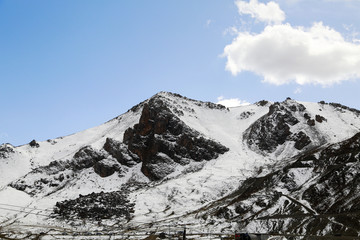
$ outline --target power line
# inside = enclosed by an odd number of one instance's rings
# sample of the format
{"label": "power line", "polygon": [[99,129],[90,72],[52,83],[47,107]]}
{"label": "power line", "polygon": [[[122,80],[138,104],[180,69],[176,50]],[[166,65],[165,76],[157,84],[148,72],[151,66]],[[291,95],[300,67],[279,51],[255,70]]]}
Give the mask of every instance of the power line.
{"label": "power line", "polygon": [[37,215],[42,216],[49,217],[48,215],[37,213],[29,212],[20,210],[5,208],[0,207],[0,209],[5,210],[18,212],[23,213]]}
{"label": "power line", "polygon": [[48,209],[34,208],[26,207],[15,205],[0,203],[0,205],[15,207],[20,208],[24,208],[34,210],[44,211],[53,212],[53,211]]}

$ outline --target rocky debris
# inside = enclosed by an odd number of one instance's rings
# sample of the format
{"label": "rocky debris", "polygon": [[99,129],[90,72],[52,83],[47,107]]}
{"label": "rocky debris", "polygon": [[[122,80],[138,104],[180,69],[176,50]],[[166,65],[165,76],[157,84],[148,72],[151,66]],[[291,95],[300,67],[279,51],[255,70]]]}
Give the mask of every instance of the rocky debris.
{"label": "rocky debris", "polygon": [[334,107],[337,110],[341,112],[344,112],[342,111],[347,110],[354,113],[358,116],[360,115],[360,111],[356,109],[348,107],[344,105],[337,103],[329,103],[329,105]]}
{"label": "rocky debris", "polygon": [[262,100],[261,101],[254,103],[258,106],[266,106],[269,102],[270,101]]}
{"label": "rocky debris", "polygon": [[72,200],[66,200],[61,202],[57,202],[54,208],[54,213],[60,218],[64,218],[68,220],[85,219],[97,220],[106,219],[116,218],[118,220],[123,219],[127,221],[131,219],[134,211],[134,204],[128,200],[128,191],[116,191],[107,193],[103,192],[97,193],[93,193],[86,195],[81,195],[77,198]]}
{"label": "rocky debris", "polygon": [[319,104],[324,105],[329,105],[333,107],[334,107],[335,110],[342,112],[344,112],[344,110],[347,110],[354,113],[358,116],[360,116],[360,110],[343,105],[339,103],[332,103],[334,102],[327,103],[324,101],[320,101]]}
{"label": "rocky debris", "polygon": [[27,193],[32,196],[39,194],[47,194],[52,192],[65,186],[69,180],[73,178],[75,174],[70,170],[63,171],[59,171],[55,173],[47,175],[42,173],[38,168],[25,176],[9,184],[12,187],[18,190],[23,191]]}
{"label": "rocky debris", "polygon": [[304,113],[304,117],[306,120],[310,120],[311,118],[311,117],[308,113]]}
{"label": "rocky debris", "polygon": [[35,146],[36,148],[40,147],[40,144],[38,143],[34,140],[32,140],[29,144],[30,146],[34,148]]}
{"label": "rocky debris", "polygon": [[119,141],[109,138],[107,138],[103,148],[106,151],[113,157],[121,164],[126,166],[131,167],[135,165],[140,162],[140,158],[135,154],[128,150],[127,145]]}
{"label": "rocky debris", "polygon": [[315,120],[313,119],[309,119],[308,121],[307,119],[307,124],[310,126],[315,126]]}
{"label": "rocky debris", "polygon": [[315,149],[304,153],[296,157],[296,160],[280,169],[262,177],[250,178],[244,181],[237,190],[222,199],[221,204],[215,202],[213,207],[204,213],[221,222],[224,217],[231,216],[231,222],[237,222],[239,230],[259,224],[269,233],[280,232],[289,234],[328,235],[358,236],[360,232],[360,217],[358,213],[360,209],[360,174],[360,132],[353,137],[345,141],[322,148]]}
{"label": "rocky debris", "polygon": [[9,157],[10,154],[15,153],[14,148],[11,144],[3,144],[1,145],[0,146],[0,158],[5,158]]}
{"label": "rocky debris", "polygon": [[[176,93],[166,92],[163,91],[158,93],[152,97],[151,96],[150,100],[154,99],[158,99],[168,103],[167,104],[167,105],[170,110],[170,107],[172,111],[180,116],[184,115],[182,110],[188,111],[194,113],[194,109],[185,106],[180,106],[180,105],[176,103],[181,101],[182,105],[189,105],[189,103],[195,104],[195,105],[212,109],[224,110],[228,109],[224,106],[220,104],[216,104],[211,102],[205,102],[192,99],[186,97]],[[149,102],[148,101],[144,101],[130,109],[129,111],[136,112],[142,109],[145,103]]]}
{"label": "rocky debris", "polygon": [[326,121],[328,120],[324,117],[320,115],[316,115],[315,118],[316,121],[320,123],[324,122],[322,121]]}
{"label": "rocky debris", "polygon": [[294,134],[292,140],[295,141],[294,147],[299,150],[303,149],[303,148],[311,143],[311,139],[302,131],[298,132],[299,133]]}
{"label": "rocky debris", "polygon": [[255,114],[254,112],[244,111],[246,112],[242,112],[239,116],[238,119],[246,119],[250,117]]}
{"label": "rocky debris", "polygon": [[160,92],[160,93],[154,96],[153,98],[156,98],[160,96],[168,96],[172,98],[174,98],[174,97],[178,99],[183,100],[183,102],[191,102],[198,106],[201,106],[206,107],[212,109],[226,110],[226,107],[220,104],[216,104],[211,102],[204,102],[188,98],[176,93],[166,92]]}
{"label": "rocky debris", "polygon": [[173,171],[178,164],[183,165],[188,164],[190,160],[198,161],[215,159],[220,154],[225,153],[229,149],[216,142],[203,138],[199,133],[191,129],[176,116],[172,112],[161,98],[151,98],[149,102],[144,104],[139,123],[132,128],[127,129],[124,134],[123,140],[131,152],[136,154],[142,162],[142,172],[149,178],[153,180],[157,180],[161,179]]}

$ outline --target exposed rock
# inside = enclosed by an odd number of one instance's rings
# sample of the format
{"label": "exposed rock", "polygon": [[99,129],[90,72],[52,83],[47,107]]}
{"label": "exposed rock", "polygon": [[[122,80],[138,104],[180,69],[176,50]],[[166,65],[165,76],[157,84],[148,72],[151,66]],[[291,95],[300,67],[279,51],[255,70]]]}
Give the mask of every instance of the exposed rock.
{"label": "exposed rock", "polygon": [[306,120],[310,120],[311,118],[311,117],[308,113],[304,113],[304,117]]}
{"label": "exposed rock", "polygon": [[244,111],[246,112],[242,112],[238,118],[239,119],[246,119],[250,117],[255,114],[254,112]]}
{"label": "exposed rock", "polygon": [[40,147],[39,143],[38,143],[34,140],[33,140],[28,144],[32,147],[36,147],[36,148]]}
{"label": "exposed rock", "polygon": [[327,121],[327,119],[322,116],[318,115],[316,115],[315,118],[316,121],[320,123],[324,122],[322,121]]}
{"label": "exposed rock", "polygon": [[104,159],[99,161],[95,163],[93,167],[95,172],[100,176],[103,177],[107,177],[113,174],[114,174],[115,171],[120,172],[121,172],[121,168],[119,164],[116,160],[117,159],[107,158],[109,159]]}
{"label": "exposed rock", "polygon": [[90,146],[86,146],[82,148],[77,152],[76,152],[74,156],[74,160],[75,160],[72,165],[73,165],[74,170],[81,170],[81,169],[93,167],[95,163],[107,157],[106,156],[104,153],[103,153],[94,149]]}
{"label": "exposed rock", "polygon": [[197,132],[191,129],[176,116],[172,112],[160,98],[152,98],[143,108],[142,114],[138,123],[132,128],[127,129],[124,134],[124,143],[128,145],[129,150],[137,155],[142,162],[142,172],[148,177],[153,180],[159,180],[174,170],[177,164],[187,164],[191,160],[198,161],[216,159],[218,155],[224,153],[229,150],[220,144],[204,138]]}
{"label": "exposed rock", "polygon": [[315,120],[313,119],[309,119],[307,122],[308,125],[311,126],[315,126]]}
{"label": "exposed rock", "polygon": [[215,216],[218,218],[229,219],[232,217],[232,212],[226,207],[222,207],[220,208],[215,212]]}
{"label": "exposed rock", "polygon": [[126,166],[131,167],[135,165],[141,161],[139,157],[135,154],[128,150],[127,146],[123,143],[110,138],[107,138],[103,148],[106,151],[113,157],[121,164]]}
{"label": "exposed rock", "polygon": [[351,111],[352,112],[358,115],[358,116],[360,115],[360,111],[356,109],[348,107],[338,103],[329,103],[329,105],[334,107],[337,110],[341,112],[343,112],[345,110]]}
{"label": "exposed rock", "polygon": [[311,139],[302,131],[301,131],[294,135],[294,136],[292,140],[296,142],[295,143],[294,147],[299,150],[303,149],[303,148],[311,143]]}
{"label": "exposed rock", "polygon": [[259,106],[266,106],[269,102],[265,100],[262,100],[256,103],[255,104]]}
{"label": "exposed rock", "polygon": [[255,145],[261,150],[269,152],[273,152],[278,146],[284,144],[286,140],[290,140],[292,134],[290,130],[290,126],[296,125],[299,121],[292,113],[297,111],[301,112],[305,110],[304,105],[293,103],[290,99],[282,103],[276,103],[272,104],[269,108],[269,112],[264,116],[251,125],[249,129],[245,132],[244,137],[249,145]]}
{"label": "exposed rock", "polygon": [[14,147],[10,144],[4,144],[0,145],[0,158],[5,158],[9,157],[10,154],[15,152],[14,149]]}

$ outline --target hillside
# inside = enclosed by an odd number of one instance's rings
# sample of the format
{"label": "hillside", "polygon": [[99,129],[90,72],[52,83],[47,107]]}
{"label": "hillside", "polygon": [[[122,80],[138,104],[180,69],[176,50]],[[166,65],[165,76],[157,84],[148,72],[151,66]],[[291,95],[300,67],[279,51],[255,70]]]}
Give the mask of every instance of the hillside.
{"label": "hillside", "polygon": [[[290,99],[275,103],[261,101],[251,105],[229,108],[217,104],[189,99],[180,95],[166,92],[160,92],[121,115],[99,126],[71,135],[41,142],[32,141],[28,144],[16,147],[6,143],[0,146],[0,212],[1,232],[15,236],[21,236],[30,231],[39,232],[58,226],[74,231],[85,224],[87,229],[132,229],[161,226],[171,223],[188,224],[197,229],[211,229],[224,232],[242,231],[258,233],[282,233],[322,235],[335,234],[357,236],[360,232],[358,208],[359,197],[358,190],[360,112],[338,104],[321,102],[317,103],[300,102]],[[25,226],[44,226],[32,228]]]}

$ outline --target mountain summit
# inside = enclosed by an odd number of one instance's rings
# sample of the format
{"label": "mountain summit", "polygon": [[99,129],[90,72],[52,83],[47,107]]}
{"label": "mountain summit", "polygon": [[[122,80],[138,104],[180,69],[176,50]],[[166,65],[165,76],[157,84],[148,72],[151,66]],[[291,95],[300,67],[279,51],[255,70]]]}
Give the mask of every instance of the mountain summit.
{"label": "mountain summit", "polygon": [[[359,192],[360,111],[339,104],[321,102],[317,103],[299,102],[288,98],[282,102],[260,101],[251,105],[229,108],[213,103],[194,100],[170,92],[161,92],[135,106],[125,113],[99,126],[71,135],[41,142],[33,141],[28,144],[16,147],[6,143],[0,146],[0,209],[1,233],[5,236],[22,236],[29,232],[35,235],[52,228],[51,233],[61,233],[65,228],[76,234],[84,223],[88,229],[109,231],[160,227],[167,224],[191,225],[195,229],[212,229],[219,232],[245,231],[255,233],[269,233],[320,236],[338,234],[357,237],[360,231]],[[62,225],[63,229],[52,227]],[[25,227],[13,228],[20,225]]]}

